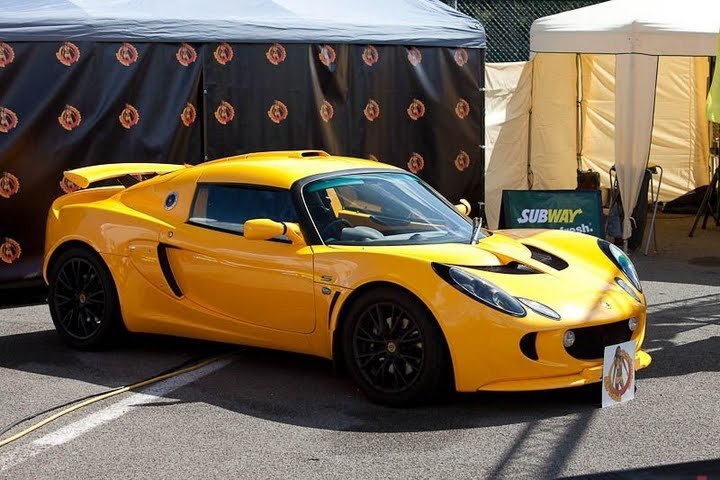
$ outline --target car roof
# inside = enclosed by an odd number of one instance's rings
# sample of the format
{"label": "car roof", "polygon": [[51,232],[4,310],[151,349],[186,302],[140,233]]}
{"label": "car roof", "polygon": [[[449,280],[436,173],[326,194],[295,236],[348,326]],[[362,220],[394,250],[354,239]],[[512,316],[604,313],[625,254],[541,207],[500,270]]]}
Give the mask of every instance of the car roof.
{"label": "car roof", "polygon": [[320,174],[337,172],[349,170],[374,169],[393,171],[405,171],[396,167],[374,161],[348,157],[330,155],[323,151],[307,150],[300,151],[286,151],[264,152],[242,155],[216,160],[198,165],[202,172],[198,180],[202,183],[240,183],[270,186],[280,188],[289,188],[298,180]]}

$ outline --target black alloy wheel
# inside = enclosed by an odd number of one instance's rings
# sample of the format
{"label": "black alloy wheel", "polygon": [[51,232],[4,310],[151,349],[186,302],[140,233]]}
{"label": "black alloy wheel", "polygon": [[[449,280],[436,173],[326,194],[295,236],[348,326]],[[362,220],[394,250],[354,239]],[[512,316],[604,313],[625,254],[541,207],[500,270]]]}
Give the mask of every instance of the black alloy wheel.
{"label": "black alloy wheel", "polygon": [[443,384],[447,384],[451,374],[447,352],[439,327],[427,310],[419,301],[404,291],[392,289],[378,289],[369,293],[351,307],[343,334],[345,359],[349,370],[362,389],[373,401],[394,406],[406,406],[431,400],[434,395],[441,392]]}
{"label": "black alloy wheel", "polygon": [[355,362],[364,378],[380,391],[386,393],[395,393],[403,390],[415,382],[423,366],[425,360],[423,341],[417,321],[397,304],[389,303],[377,303],[364,311],[355,325],[353,337],[353,354]]}
{"label": "black alloy wheel", "polygon": [[48,302],[52,319],[57,331],[65,341],[74,347],[91,349],[106,346],[116,333],[120,333],[122,322],[120,318],[114,283],[106,267],[95,253],[81,248],[72,248],[65,252],[50,266]]}

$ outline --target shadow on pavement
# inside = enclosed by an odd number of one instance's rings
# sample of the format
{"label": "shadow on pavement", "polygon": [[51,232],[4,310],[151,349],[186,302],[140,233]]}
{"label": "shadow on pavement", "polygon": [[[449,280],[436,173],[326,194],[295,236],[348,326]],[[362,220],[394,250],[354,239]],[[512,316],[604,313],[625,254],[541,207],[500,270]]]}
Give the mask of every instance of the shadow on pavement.
{"label": "shadow on pavement", "polygon": [[[232,363],[217,372],[173,393],[172,397],[181,402],[203,402],[239,413],[269,420],[314,428],[361,432],[410,432],[484,427],[530,422],[576,414],[590,414],[599,407],[599,385],[578,388],[537,392],[454,394],[441,404],[411,409],[394,409],[371,404],[346,375],[335,375],[331,362],[309,356],[161,336],[143,335],[132,336],[120,346],[108,351],[94,352],[76,351],[64,345],[53,330],[0,336],[0,367],[49,376],[78,380],[100,386],[115,387],[137,382],[193,359],[199,359],[236,350]],[[720,313],[717,309],[720,294],[654,306],[645,346],[653,350],[654,363],[638,375],[640,379],[664,377],[720,370],[720,337],[716,336],[677,344],[677,337],[696,328],[720,323]]]}
{"label": "shadow on pavement", "polygon": [[35,305],[46,303],[47,299],[47,286],[42,282],[30,282],[21,286],[9,288],[5,287],[0,288],[0,309],[7,308],[12,308]]}
{"label": "shadow on pavement", "polygon": [[650,281],[715,286],[720,286],[720,229],[711,222],[706,230],[698,228],[692,238],[688,236],[694,219],[694,215],[676,215],[659,213],[657,221],[657,233],[658,253],[651,248],[648,256],[644,255],[644,246],[650,229],[646,229],[646,237],[641,246],[631,255],[642,281]]}
{"label": "shadow on pavement", "polygon": [[[362,432],[404,432],[455,429],[521,423],[586,411],[591,412],[599,406],[599,387],[591,386],[572,389],[540,392],[453,394],[440,404],[410,409],[388,408],[370,403],[347,376],[334,374],[331,362],[319,358],[274,351],[240,347],[160,336],[134,336],[122,347],[102,352],[80,352],[65,346],[53,330],[0,337],[0,367],[48,376],[72,379],[112,388],[137,382],[194,358],[203,358],[230,351],[237,351],[231,364],[192,385],[173,392],[170,396],[181,402],[203,402],[239,413],[269,420],[314,428]],[[70,400],[58,398],[58,403]]]}
{"label": "shadow on pavement", "polygon": [[[652,350],[653,362],[641,375],[647,378],[677,376],[700,372],[720,372],[720,335],[694,332],[694,330],[720,326],[720,294],[717,294],[651,306],[647,335],[644,345],[645,349]],[[687,335],[692,335],[692,340],[688,339]],[[695,339],[705,335],[702,339]]]}

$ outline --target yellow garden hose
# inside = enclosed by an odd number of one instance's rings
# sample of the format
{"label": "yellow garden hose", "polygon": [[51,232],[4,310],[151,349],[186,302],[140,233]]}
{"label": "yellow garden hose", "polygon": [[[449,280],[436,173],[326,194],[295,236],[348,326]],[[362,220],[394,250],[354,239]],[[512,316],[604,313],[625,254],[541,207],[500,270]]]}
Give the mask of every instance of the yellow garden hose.
{"label": "yellow garden hose", "polygon": [[230,356],[237,352],[233,352],[211,357],[195,364],[166,373],[129,385],[117,388],[97,395],[80,402],[52,415],[16,434],[3,440],[0,440],[0,448],[21,438],[61,417],[79,409],[108,398],[136,389],[140,388],[195,370],[219,360]]}

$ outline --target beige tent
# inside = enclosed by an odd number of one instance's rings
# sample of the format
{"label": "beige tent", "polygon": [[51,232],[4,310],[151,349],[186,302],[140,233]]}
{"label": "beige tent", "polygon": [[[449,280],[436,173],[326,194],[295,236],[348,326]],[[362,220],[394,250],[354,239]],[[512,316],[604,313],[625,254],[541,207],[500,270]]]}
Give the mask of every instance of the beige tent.
{"label": "beige tent", "polygon": [[[492,207],[494,191],[512,187],[509,180],[493,181],[492,168],[503,168],[528,181],[535,188],[574,188],[577,163],[604,172],[603,183],[608,184],[607,172],[612,165],[616,166],[626,219],[630,218],[647,162],[660,164],[666,172],[661,198],[672,198],[708,181],[708,124],[703,111],[709,71],[708,57],[713,56],[720,26],[720,0],[684,0],[680,5],[674,0],[612,0],[607,2],[539,19],[532,25],[530,48],[535,55],[530,65],[501,67],[490,63],[487,74],[488,122],[488,200]],[[508,158],[504,143],[494,143],[495,137],[515,137],[521,145],[524,139],[520,132],[508,134],[519,117],[529,118],[530,133],[525,156]],[[500,123],[493,121],[491,108],[498,99],[504,99],[506,110]],[[532,78],[530,103],[514,99],[518,95],[524,100],[523,85],[530,83],[527,78]],[[630,220],[624,226],[624,237],[630,237]],[[506,85],[504,92],[498,85]]]}

